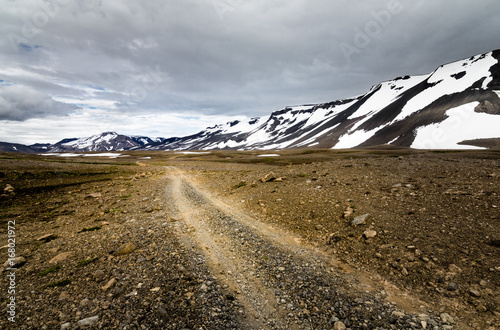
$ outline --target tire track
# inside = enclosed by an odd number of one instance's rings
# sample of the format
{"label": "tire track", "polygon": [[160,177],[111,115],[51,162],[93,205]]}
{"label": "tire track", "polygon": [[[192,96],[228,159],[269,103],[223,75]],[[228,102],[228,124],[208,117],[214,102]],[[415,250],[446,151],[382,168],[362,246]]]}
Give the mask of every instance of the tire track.
{"label": "tire track", "polygon": [[386,299],[387,293],[379,294],[370,281],[360,281],[344,266],[315,248],[302,244],[299,238],[265,224],[246,214],[226,204],[200,189],[180,169],[169,167],[171,183],[166,190],[175,203],[176,209],[185,226],[179,229],[179,234],[186,244],[198,247],[205,255],[209,265],[220,283],[233,293],[242,308],[244,328],[265,329],[331,328],[337,321],[344,321],[346,325],[354,328],[378,325],[387,325],[394,307]]}

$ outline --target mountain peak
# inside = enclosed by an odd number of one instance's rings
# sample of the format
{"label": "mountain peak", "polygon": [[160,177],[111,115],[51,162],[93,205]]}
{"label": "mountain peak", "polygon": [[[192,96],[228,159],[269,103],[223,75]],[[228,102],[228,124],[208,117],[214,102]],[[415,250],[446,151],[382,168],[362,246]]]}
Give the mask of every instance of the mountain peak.
{"label": "mountain peak", "polygon": [[[323,104],[287,107],[274,111],[268,116],[251,120],[252,125],[244,122],[232,123],[228,126],[218,125],[194,135],[178,139],[154,147],[158,149],[174,150],[200,149],[274,149],[306,147],[341,148],[363,147],[390,144],[403,147],[426,148],[474,148],[480,144],[464,142],[479,139],[481,145],[498,145],[480,141],[500,138],[500,116],[493,114],[500,105],[499,91],[500,81],[500,51],[493,51],[439,66],[435,71],[429,74],[413,76],[407,75],[376,84],[365,94],[360,96]],[[482,111],[488,103],[488,112]]]}
{"label": "mountain peak", "polygon": [[[286,107],[272,112],[269,116],[258,117],[243,121],[237,120],[213,126],[190,136],[165,139],[122,135],[109,131],[91,137],[65,139],[53,145],[37,146],[38,150],[53,152],[76,151],[111,151],[132,149],[151,150],[253,149],[273,149],[314,147],[321,148],[355,148],[385,145],[429,149],[459,149],[484,147],[500,149],[500,50],[497,50],[442,65],[428,75],[403,76],[376,84],[365,94],[328,103]],[[10,147],[3,145],[4,150],[20,149],[19,145]]]}

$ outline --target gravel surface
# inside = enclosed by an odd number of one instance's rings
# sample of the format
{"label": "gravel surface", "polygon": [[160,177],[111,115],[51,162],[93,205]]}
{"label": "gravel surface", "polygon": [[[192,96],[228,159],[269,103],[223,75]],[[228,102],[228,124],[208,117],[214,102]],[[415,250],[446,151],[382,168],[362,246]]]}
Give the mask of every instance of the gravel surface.
{"label": "gravel surface", "polygon": [[[109,163],[71,164],[2,161],[0,183],[5,188],[1,200],[3,227],[1,231],[6,243],[8,221],[15,221],[16,241],[16,325],[0,317],[0,328],[33,329],[334,329],[495,329],[499,327],[498,298],[498,219],[499,169],[496,159],[464,159],[447,155],[423,158],[417,154],[398,158],[384,157],[343,158],[295,164],[238,163],[176,158],[148,164]],[[9,288],[8,272],[4,270],[0,285]],[[6,256],[8,246],[1,249]]]}

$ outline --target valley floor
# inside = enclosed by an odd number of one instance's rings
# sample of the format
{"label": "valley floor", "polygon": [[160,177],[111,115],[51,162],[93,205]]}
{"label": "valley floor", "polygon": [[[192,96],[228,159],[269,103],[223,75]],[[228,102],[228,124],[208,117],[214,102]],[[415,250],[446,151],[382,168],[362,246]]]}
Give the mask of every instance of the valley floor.
{"label": "valley floor", "polygon": [[[337,151],[280,151],[281,157],[258,157],[258,152],[217,152],[201,154],[157,153],[132,153],[126,158],[105,159],[92,157],[65,159],[4,153],[0,155],[0,188],[8,187],[0,198],[1,251],[5,261],[8,257],[7,237],[15,235],[16,251],[15,293],[9,291],[11,271],[3,271],[0,282],[4,295],[4,309],[11,296],[15,296],[15,324],[9,321],[7,312],[0,320],[0,328],[29,329],[33,328],[200,329],[229,328],[240,329],[422,329],[497,329],[500,325],[500,226],[500,152],[421,152],[405,150]],[[362,218],[366,221],[356,226],[353,222]]]}

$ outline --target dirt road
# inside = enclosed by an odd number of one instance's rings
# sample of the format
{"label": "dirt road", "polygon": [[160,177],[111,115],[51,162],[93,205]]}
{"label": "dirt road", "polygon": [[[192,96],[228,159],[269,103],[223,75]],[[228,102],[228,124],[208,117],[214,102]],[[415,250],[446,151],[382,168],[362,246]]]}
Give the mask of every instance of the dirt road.
{"label": "dirt road", "polygon": [[425,310],[425,305],[385,282],[361,273],[354,274],[351,269],[318,249],[307,245],[300,238],[264,223],[253,217],[240,211],[237,207],[228,205],[201,188],[198,183],[177,168],[168,167],[166,192],[167,198],[175,203],[173,216],[183,220],[177,223],[177,230],[185,245],[203,251],[209,266],[222,286],[228,289],[241,305],[243,328],[265,329],[328,328],[341,321],[349,328],[370,328],[405,321],[398,317],[397,307],[422,314]]}

